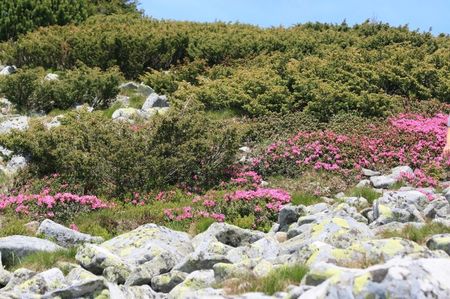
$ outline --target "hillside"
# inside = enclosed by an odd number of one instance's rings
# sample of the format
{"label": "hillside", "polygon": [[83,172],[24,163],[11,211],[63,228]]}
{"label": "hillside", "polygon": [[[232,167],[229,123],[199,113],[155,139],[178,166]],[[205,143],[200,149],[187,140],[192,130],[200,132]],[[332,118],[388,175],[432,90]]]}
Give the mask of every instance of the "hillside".
{"label": "hillside", "polygon": [[450,36],[419,32],[370,21],[358,25],[307,23],[287,28],[264,28],[238,23],[200,23],[158,20],[143,16],[135,1],[79,1],[76,8],[71,1],[0,0],[0,245],[0,297],[23,298],[237,298],[450,298],[450,201],[450,156],[444,154],[450,110]]}

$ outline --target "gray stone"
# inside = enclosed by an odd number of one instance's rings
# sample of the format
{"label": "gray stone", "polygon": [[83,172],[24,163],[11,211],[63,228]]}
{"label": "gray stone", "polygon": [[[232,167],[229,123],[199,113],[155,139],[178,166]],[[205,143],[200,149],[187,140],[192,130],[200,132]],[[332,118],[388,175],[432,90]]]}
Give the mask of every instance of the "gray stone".
{"label": "gray stone", "polygon": [[49,81],[55,81],[59,80],[59,75],[57,74],[52,73],[48,73],[44,78],[44,80]]}
{"label": "gray stone", "polygon": [[359,181],[357,185],[355,186],[358,188],[367,187],[371,186],[371,181],[367,179],[362,179],[364,180]]}
{"label": "gray stone", "polygon": [[66,278],[68,285],[67,287],[57,289],[51,292],[46,293],[42,298],[80,298],[86,296],[88,298],[94,294],[98,293],[107,288],[106,283],[104,279],[93,274],[79,267],[70,271]]}
{"label": "gray stone", "polygon": [[380,176],[374,176],[370,177],[370,180],[372,184],[375,188],[388,188],[394,185],[397,181],[396,179],[390,176],[382,175]]}
{"label": "gray stone", "polygon": [[[190,273],[183,282],[179,284],[170,291],[168,299],[189,298],[197,298],[200,296],[208,294],[209,295],[219,295],[221,291],[215,290],[207,289],[214,285],[215,281],[214,274],[214,270],[203,270]],[[199,294],[198,291],[202,291]]]}
{"label": "gray stone", "polygon": [[164,274],[156,276],[154,276],[151,280],[151,285],[152,289],[158,292],[168,293],[175,287],[184,281],[188,275],[188,274],[180,271],[174,270],[169,273]]}
{"label": "gray stone", "polygon": [[125,285],[139,285],[150,284],[153,277],[169,272],[175,265],[175,260],[170,253],[164,251],[164,253],[141,265],[139,265],[135,268],[127,279]]}
{"label": "gray stone", "polygon": [[31,278],[36,275],[36,272],[23,268],[19,268],[13,272],[7,284],[1,291],[12,291],[16,286],[20,285]]}
{"label": "gray stone", "polygon": [[280,211],[278,215],[278,224],[280,225],[279,230],[280,231],[287,231],[290,224],[291,224],[297,221],[299,217],[304,215],[305,213],[303,207],[304,206],[301,206],[285,205]]}
{"label": "gray stone", "polygon": [[13,117],[10,117],[0,122],[0,134],[5,134],[9,133],[13,130],[16,130],[23,131],[28,129],[28,117],[26,116],[17,116]]}
{"label": "gray stone", "polygon": [[153,93],[149,95],[145,101],[141,109],[145,111],[151,108],[165,108],[170,107],[170,105],[168,101],[166,96],[162,95],[159,95],[155,93]]}
{"label": "gray stone", "polygon": [[362,172],[364,176],[370,177],[375,176],[379,176],[380,174],[380,172],[371,170],[369,169],[362,168]]}
{"label": "gray stone", "polygon": [[55,128],[61,126],[61,122],[60,120],[65,117],[63,115],[60,115],[53,117],[49,122],[45,123],[46,128],[49,129]]}
{"label": "gray stone", "polygon": [[448,234],[443,234],[433,235],[431,238],[430,237],[426,243],[427,247],[431,249],[432,250],[441,250],[445,251],[449,256],[450,254],[450,233],[446,233]]}
{"label": "gray stone", "polygon": [[116,110],[113,112],[112,117],[113,120],[122,121],[128,121],[132,120],[133,117],[137,117],[138,115],[138,109],[132,108],[120,108]]}
{"label": "gray stone", "polygon": [[303,293],[300,298],[304,299],[321,298],[433,298],[450,298],[450,286],[447,281],[450,281],[450,259],[421,259],[417,260],[397,258],[389,261],[386,264],[373,266],[361,271],[347,270],[337,271],[337,273],[319,285]]}
{"label": "gray stone", "polygon": [[329,215],[323,214],[317,217],[310,223],[300,226],[300,234],[292,238],[285,242],[280,244],[281,250],[280,254],[290,254],[294,253],[307,244],[317,241],[320,241],[334,246],[338,248],[345,248],[349,246],[354,242],[360,240],[365,240],[373,238],[373,233],[366,224],[359,222],[348,216]]}
{"label": "gray stone", "polygon": [[67,287],[64,275],[58,268],[53,268],[46,271],[37,274],[22,283],[18,284],[13,287],[13,292],[20,295],[23,298],[31,297],[35,294],[43,295],[48,292]]}
{"label": "gray stone", "polygon": [[107,298],[116,299],[128,298],[145,299],[161,299],[166,298],[166,295],[158,294],[147,285],[137,286],[124,286],[108,283],[108,292],[104,291],[103,293]]}
{"label": "gray stone", "polygon": [[7,174],[11,175],[14,174],[23,169],[27,166],[28,163],[26,158],[22,156],[18,155],[14,155],[8,161],[4,170]]}
{"label": "gray stone", "polygon": [[52,252],[64,249],[51,241],[33,237],[13,235],[14,236],[9,236],[0,238],[0,249],[1,255],[3,260],[10,260],[14,258],[21,258],[33,253],[42,252]]}
{"label": "gray stone", "polygon": [[189,255],[193,250],[188,234],[171,230],[154,224],[146,224],[130,232],[118,236],[99,245],[85,244],[78,250],[76,257],[77,260],[82,266],[95,274],[102,274],[108,279],[113,282],[124,283],[129,276],[138,266],[150,261],[159,256],[166,254],[170,255],[177,264],[184,258]]}
{"label": "gray stone", "polygon": [[76,105],[75,108],[76,111],[85,111],[89,112],[89,113],[94,111],[94,108],[86,104],[82,104],[80,105]]}
{"label": "gray stone", "polygon": [[55,241],[59,245],[65,247],[73,247],[80,244],[87,243],[100,243],[104,241],[102,237],[96,237],[73,230],[46,218],[40,225],[37,233]]}
{"label": "gray stone", "polygon": [[18,69],[14,66],[6,66],[0,71],[0,75],[10,75],[16,72],[17,70]]}

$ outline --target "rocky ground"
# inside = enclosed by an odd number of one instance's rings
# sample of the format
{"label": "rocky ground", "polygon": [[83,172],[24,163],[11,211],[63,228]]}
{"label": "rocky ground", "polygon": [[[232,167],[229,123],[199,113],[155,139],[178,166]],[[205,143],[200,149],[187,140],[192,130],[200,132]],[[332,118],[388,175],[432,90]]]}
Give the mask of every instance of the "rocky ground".
{"label": "rocky ground", "polygon": [[[12,236],[0,238],[0,250],[3,262],[38,252],[51,252],[77,246],[76,263],[60,263],[58,267],[39,273],[21,268],[11,273],[4,269],[0,272],[0,298],[450,298],[450,234],[433,235],[422,244],[400,238],[383,238],[385,231],[400,231],[406,227],[420,228],[433,223],[450,226],[450,184],[442,183],[439,188],[419,189],[408,187],[392,190],[397,173],[412,171],[407,167],[399,167],[384,175],[364,169],[367,180],[361,181],[359,185],[375,185],[380,197],[371,204],[364,197],[347,197],[339,193],[333,198],[324,198],[324,202],[310,206],[285,206],[280,212],[278,221],[268,233],[243,229],[224,223],[214,223],[204,232],[194,236],[149,223],[105,242],[101,238],[80,233],[49,220],[40,223],[36,237]],[[230,281],[246,283],[244,277],[264,277],[276,269],[294,265],[305,265],[309,269],[301,282],[271,296],[261,293],[234,294],[227,286]]]}

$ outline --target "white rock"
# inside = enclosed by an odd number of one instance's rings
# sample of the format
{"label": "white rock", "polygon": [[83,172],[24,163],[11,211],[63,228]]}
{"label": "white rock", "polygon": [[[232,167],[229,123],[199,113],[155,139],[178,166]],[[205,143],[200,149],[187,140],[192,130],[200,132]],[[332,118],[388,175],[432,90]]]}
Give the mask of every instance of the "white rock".
{"label": "white rock", "polygon": [[37,233],[53,240],[59,245],[65,247],[72,247],[80,244],[87,243],[100,243],[104,241],[102,237],[94,237],[88,234],[81,233],[77,231],[73,230],[46,218],[40,225],[38,229]]}

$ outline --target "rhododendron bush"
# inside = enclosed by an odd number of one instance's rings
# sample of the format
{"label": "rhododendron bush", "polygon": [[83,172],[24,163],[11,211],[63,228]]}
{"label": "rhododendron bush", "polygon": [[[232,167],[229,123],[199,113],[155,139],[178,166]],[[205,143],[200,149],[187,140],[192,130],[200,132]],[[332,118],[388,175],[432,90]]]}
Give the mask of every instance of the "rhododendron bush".
{"label": "rhododendron bush", "polygon": [[4,195],[0,194],[0,211],[7,211],[9,208],[19,214],[26,215],[36,219],[52,218],[58,221],[67,221],[79,213],[83,213],[110,207],[113,205],[104,202],[95,196],[89,195],[80,196],[70,193],[57,193],[53,195],[51,194],[49,189],[45,189],[39,194],[26,194],[20,193],[16,195]]}
{"label": "rhododendron bush", "polygon": [[[262,188],[260,185],[262,178],[253,171],[238,173],[228,184],[224,184],[225,190],[213,190],[202,196],[196,196],[192,201],[192,205],[184,207],[164,210],[164,213],[168,221],[195,221],[196,219],[209,218],[215,221],[221,222],[225,221],[249,228],[267,230],[271,227],[272,223],[277,220],[278,214],[283,205],[290,203],[291,197],[286,191],[279,189]],[[242,219],[246,219],[248,223],[242,223]],[[241,189],[236,189],[236,185],[240,186]]]}
{"label": "rhododendron bush", "polygon": [[330,171],[346,175],[352,174],[357,175],[362,167],[381,170],[401,165],[408,165],[415,169],[415,177],[406,178],[417,185],[434,185],[436,179],[444,179],[449,172],[450,162],[450,157],[444,158],[441,153],[445,144],[447,116],[442,114],[431,117],[426,117],[414,114],[401,114],[388,120],[384,123],[372,125],[366,136],[338,134],[331,131],[300,132],[288,139],[271,144],[262,155],[254,159],[253,167],[264,175],[282,174],[292,176],[298,175],[307,169],[312,169]]}

